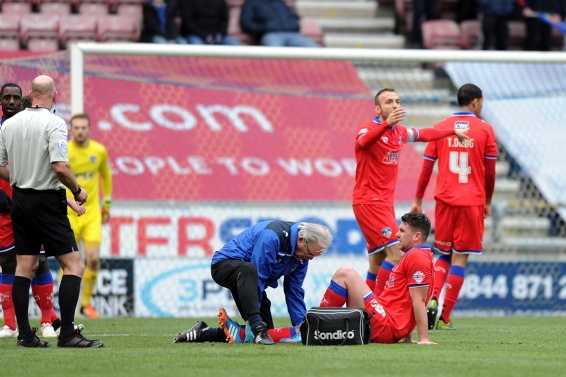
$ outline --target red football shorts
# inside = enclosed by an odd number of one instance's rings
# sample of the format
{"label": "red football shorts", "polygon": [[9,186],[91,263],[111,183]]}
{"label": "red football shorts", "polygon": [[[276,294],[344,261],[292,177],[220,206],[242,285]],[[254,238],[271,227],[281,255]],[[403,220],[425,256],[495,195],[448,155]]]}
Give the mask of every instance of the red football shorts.
{"label": "red football shorts", "polygon": [[441,201],[437,200],[435,210],[435,237],[434,244],[442,254],[449,254],[453,251],[460,254],[482,254],[482,241],[484,230],[484,206],[471,206],[461,207],[451,206]]}
{"label": "red football shorts", "polygon": [[395,216],[394,207],[380,204],[359,204],[353,206],[353,212],[360,228],[365,238],[367,245],[368,255],[380,252],[386,247],[393,245],[399,242],[397,238],[398,226]]}
{"label": "red football shorts", "polygon": [[384,316],[380,313],[385,313],[383,307],[377,301],[375,297],[364,300],[365,309],[370,316],[371,338],[371,343],[379,343],[388,344],[395,343],[399,341],[394,334],[394,328],[389,319],[389,314]]}

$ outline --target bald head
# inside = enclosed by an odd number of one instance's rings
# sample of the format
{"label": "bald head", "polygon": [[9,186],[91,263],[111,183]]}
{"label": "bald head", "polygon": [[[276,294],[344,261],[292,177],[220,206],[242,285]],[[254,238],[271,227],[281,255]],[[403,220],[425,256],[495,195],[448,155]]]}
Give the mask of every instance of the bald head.
{"label": "bald head", "polygon": [[32,89],[30,95],[32,102],[32,107],[38,106],[50,109],[55,101],[56,89],[54,81],[51,77],[45,75],[41,75],[32,80]]}

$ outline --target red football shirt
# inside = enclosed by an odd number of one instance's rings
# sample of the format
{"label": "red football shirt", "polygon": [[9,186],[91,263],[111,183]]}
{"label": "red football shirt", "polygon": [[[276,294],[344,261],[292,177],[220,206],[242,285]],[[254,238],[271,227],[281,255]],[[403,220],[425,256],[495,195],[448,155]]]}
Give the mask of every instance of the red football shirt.
{"label": "red football shirt", "polygon": [[[10,212],[5,214],[0,214],[0,252],[6,251],[14,248],[14,237],[13,233],[12,222]],[[12,188],[9,183],[1,179],[0,180],[0,189],[7,193],[10,198],[12,197]]]}
{"label": "red football shirt", "polygon": [[435,190],[435,198],[453,206],[480,206],[485,205],[486,198],[485,175],[485,159],[497,159],[498,153],[496,142],[495,133],[491,125],[478,118],[471,112],[458,112],[436,124],[434,128],[441,129],[470,128],[468,135],[470,139],[460,144],[456,136],[449,137],[429,143],[424,153],[424,158],[433,161],[438,160],[438,177]]}
{"label": "red football shirt", "polygon": [[368,132],[381,125],[377,117],[375,121],[362,123],[358,128],[355,145],[356,167],[356,181],[353,193],[353,204],[368,204],[378,202],[384,202],[389,205],[394,206],[394,193],[398,175],[398,166],[401,147],[407,142],[409,136],[406,128],[398,124],[386,129],[382,136],[374,143],[366,146],[365,148],[360,145],[359,140]]}
{"label": "red football shirt", "polygon": [[400,262],[394,267],[382,294],[377,299],[387,313],[391,322],[394,326],[395,331],[395,335],[398,339],[402,339],[412,331],[416,326],[416,322],[409,290],[414,287],[429,286],[426,302],[428,301],[432,293],[433,282],[434,278],[433,255],[430,245],[417,245],[405,252]]}

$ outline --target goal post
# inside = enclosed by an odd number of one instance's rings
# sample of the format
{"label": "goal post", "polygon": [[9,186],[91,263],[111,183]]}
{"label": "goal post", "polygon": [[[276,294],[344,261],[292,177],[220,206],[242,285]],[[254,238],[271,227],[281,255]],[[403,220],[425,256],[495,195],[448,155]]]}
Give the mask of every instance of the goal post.
{"label": "goal post", "polygon": [[489,51],[467,50],[426,50],[392,49],[315,48],[244,46],[228,46],[184,45],[123,43],[85,43],[71,43],[70,69],[71,73],[71,109],[73,113],[82,112],[84,108],[83,80],[84,76],[84,54],[93,54],[137,56],[170,56],[232,58],[283,59],[347,60],[352,61],[387,62],[416,62],[429,63],[462,62],[517,63],[532,63],[543,64],[566,63],[566,52]]}

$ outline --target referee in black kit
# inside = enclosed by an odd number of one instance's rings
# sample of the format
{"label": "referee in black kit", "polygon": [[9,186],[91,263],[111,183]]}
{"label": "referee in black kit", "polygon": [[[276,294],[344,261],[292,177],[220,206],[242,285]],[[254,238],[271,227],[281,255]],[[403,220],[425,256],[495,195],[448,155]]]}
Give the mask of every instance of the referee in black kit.
{"label": "referee in black kit", "polygon": [[19,332],[17,347],[51,347],[50,343],[40,340],[30,326],[28,312],[30,283],[38,264],[38,257],[42,244],[47,256],[55,256],[64,271],[59,290],[61,329],[57,345],[61,347],[102,347],[103,343],[98,340],[89,340],[80,335],[80,330],[74,328],[74,314],[80,292],[81,279],[85,268],[80,256],[67,215],[67,205],[64,184],[71,190],[77,203],[82,204],[87,200],[87,193],[78,185],[67,158],[67,128],[65,120],[49,112],[56,100],[56,90],[54,81],[50,76],[41,75],[32,80],[32,89],[30,95],[32,106],[5,121],[0,132],[0,178],[8,180],[13,188],[13,195],[11,211],[16,249],[17,263],[12,294]]}

